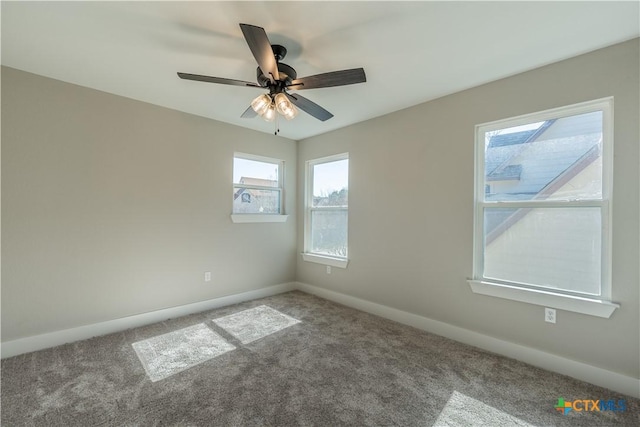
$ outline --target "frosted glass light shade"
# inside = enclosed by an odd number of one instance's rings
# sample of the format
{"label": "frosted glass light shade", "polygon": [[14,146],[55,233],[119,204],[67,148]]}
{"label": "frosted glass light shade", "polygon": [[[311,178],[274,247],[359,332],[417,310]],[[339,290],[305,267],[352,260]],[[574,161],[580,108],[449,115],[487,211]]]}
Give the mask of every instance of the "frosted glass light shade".
{"label": "frosted glass light shade", "polygon": [[268,109],[272,102],[271,97],[266,94],[262,94],[256,98],[251,102],[251,106],[254,111],[261,116],[265,114],[266,110]]}
{"label": "frosted glass light shade", "polygon": [[270,122],[274,120],[277,113],[276,114],[276,109],[274,105],[270,104],[267,108],[262,115],[262,117],[265,121]]}
{"label": "frosted glass light shade", "polygon": [[274,99],[274,102],[276,106],[277,111],[281,114],[288,120],[293,119],[299,113],[295,107],[289,100],[284,93],[277,93]]}

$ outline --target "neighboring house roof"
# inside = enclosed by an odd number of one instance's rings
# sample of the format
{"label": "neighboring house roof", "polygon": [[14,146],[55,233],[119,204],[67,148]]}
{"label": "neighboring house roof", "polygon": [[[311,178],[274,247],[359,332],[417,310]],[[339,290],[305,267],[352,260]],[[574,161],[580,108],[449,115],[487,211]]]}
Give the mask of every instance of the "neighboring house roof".
{"label": "neighboring house roof", "polygon": [[[545,187],[551,185],[553,181],[572,167],[595,146],[599,144],[601,137],[601,132],[593,132],[588,128],[589,124],[588,119],[579,117],[546,122],[526,138],[522,132],[515,132],[521,136],[510,141],[520,141],[510,145],[491,145],[494,138],[504,141],[501,134],[492,136],[487,147],[486,156],[486,182],[509,180],[514,180],[507,193],[502,192],[496,196],[487,195],[486,200],[530,200],[537,197]],[[571,132],[576,132],[578,136],[571,136]],[[580,126],[585,127],[584,131],[579,130]]]}
{"label": "neighboring house roof", "polygon": [[509,165],[503,168],[498,172],[494,172],[486,177],[487,182],[495,181],[512,180],[520,180],[521,175],[522,171],[522,165],[520,164],[518,165]]}
{"label": "neighboring house roof", "polygon": [[[278,187],[278,180],[260,179],[261,178],[245,177],[244,176],[239,179],[239,184],[251,186],[272,187]],[[239,188],[234,194],[234,200],[239,199],[237,198],[247,190],[246,188]]]}
{"label": "neighboring house roof", "polygon": [[488,147],[493,148],[514,145],[521,144],[527,142],[533,134],[534,135],[537,131],[537,129],[530,130],[510,133],[506,134],[501,134],[493,135],[490,140]]}
{"label": "neighboring house roof", "polygon": [[238,197],[239,197],[244,193],[246,189],[244,188],[239,188],[234,194],[234,200],[238,199]]}
{"label": "neighboring house roof", "polygon": [[537,140],[556,120],[552,119],[541,123],[538,128],[525,131],[515,132],[504,134],[496,134],[491,137],[486,149],[492,153],[486,157],[487,161],[484,167],[488,177],[494,174],[500,174],[503,168],[508,167],[512,162],[513,158],[527,148],[526,144]]}
{"label": "neighboring house roof", "polygon": [[[538,129],[502,135],[493,135],[487,144],[486,183],[492,186],[495,181],[510,181],[508,194],[502,193],[498,196],[487,194],[486,200],[544,200],[552,195],[600,156],[601,133],[592,131],[587,120],[582,123],[578,119],[569,118],[544,122]],[[492,211],[491,217],[487,217],[485,243],[488,244],[527,214],[528,209],[503,209]],[[580,125],[584,127],[584,131],[579,130]],[[571,134],[580,136],[566,136]]]}

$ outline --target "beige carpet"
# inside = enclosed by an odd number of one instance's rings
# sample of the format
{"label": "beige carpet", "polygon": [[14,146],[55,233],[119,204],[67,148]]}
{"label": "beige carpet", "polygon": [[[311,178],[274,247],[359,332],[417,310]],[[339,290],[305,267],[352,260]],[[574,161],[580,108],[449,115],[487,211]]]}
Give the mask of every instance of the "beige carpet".
{"label": "beige carpet", "polygon": [[158,381],[207,361],[236,348],[219,335],[213,331],[203,323],[192,326],[133,343],[132,346],[151,381]]}
{"label": "beige carpet", "polygon": [[[343,425],[398,426],[625,426],[640,426],[640,401],[632,398],[427,333],[296,291],[20,356],[2,360],[1,426],[258,426],[339,426]],[[559,411],[554,408],[560,398],[567,402],[580,399],[624,401],[625,411]]]}

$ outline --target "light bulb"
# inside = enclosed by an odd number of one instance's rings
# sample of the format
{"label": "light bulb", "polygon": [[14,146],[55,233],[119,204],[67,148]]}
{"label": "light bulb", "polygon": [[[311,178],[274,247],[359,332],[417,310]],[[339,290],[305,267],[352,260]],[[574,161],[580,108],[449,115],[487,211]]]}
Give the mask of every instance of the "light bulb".
{"label": "light bulb", "polygon": [[265,121],[270,122],[274,120],[276,115],[276,109],[274,104],[270,104],[261,116]]}
{"label": "light bulb", "polygon": [[291,103],[284,93],[277,93],[274,99],[275,104],[278,112],[284,116],[287,120],[291,120],[296,116],[298,112],[294,105]]}
{"label": "light bulb", "polygon": [[284,93],[279,93],[275,95],[274,100],[278,112],[284,115],[285,111],[289,109],[291,104]]}
{"label": "light bulb", "polygon": [[272,101],[270,96],[266,94],[262,94],[256,98],[251,102],[251,106],[254,111],[258,114],[262,116],[266,111]]}

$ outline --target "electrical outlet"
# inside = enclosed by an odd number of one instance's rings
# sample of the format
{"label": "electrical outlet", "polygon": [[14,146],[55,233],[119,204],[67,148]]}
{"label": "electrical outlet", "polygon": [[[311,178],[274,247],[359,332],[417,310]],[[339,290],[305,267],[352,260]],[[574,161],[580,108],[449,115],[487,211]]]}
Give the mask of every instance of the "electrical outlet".
{"label": "electrical outlet", "polygon": [[551,323],[556,323],[556,310],[551,308],[545,308],[545,321]]}
{"label": "electrical outlet", "polygon": [[327,274],[331,274],[331,266],[326,266],[326,272]]}
{"label": "electrical outlet", "polygon": [[211,272],[205,272],[204,274],[204,278],[205,282],[210,282],[211,280]]}

